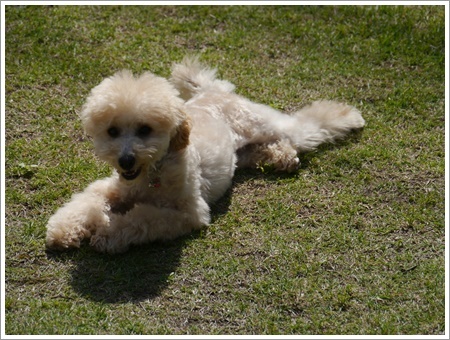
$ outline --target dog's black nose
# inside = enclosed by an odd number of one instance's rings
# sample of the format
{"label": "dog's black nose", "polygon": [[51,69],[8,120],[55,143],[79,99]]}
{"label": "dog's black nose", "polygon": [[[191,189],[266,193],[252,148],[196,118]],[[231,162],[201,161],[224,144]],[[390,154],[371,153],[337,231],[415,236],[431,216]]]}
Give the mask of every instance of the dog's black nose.
{"label": "dog's black nose", "polygon": [[121,168],[125,170],[130,170],[134,167],[135,163],[135,158],[133,155],[127,154],[125,155],[120,157],[118,161]]}

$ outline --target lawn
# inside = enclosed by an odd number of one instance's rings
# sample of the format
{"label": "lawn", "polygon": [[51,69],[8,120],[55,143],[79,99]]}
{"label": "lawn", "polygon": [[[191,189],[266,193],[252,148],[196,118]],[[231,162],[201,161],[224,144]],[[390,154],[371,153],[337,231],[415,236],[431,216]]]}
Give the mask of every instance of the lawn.
{"label": "lawn", "polygon": [[[445,335],[445,18],[445,6],[22,6],[6,5],[5,12],[5,161],[4,292],[4,334],[93,334],[221,334],[276,334]],[[44,245],[46,221],[56,209],[93,180],[110,175],[111,169],[94,157],[91,141],[84,135],[77,115],[90,89],[116,71],[127,67],[137,73],[148,70],[167,78],[172,63],[197,52],[203,61],[218,68],[219,75],[235,84],[238,93],[289,113],[316,99],[333,99],[357,106],[368,123],[365,129],[334,145],[321,146],[317,151],[300,155],[301,168],[291,175],[275,173],[269,168],[237,171],[232,188],[213,208],[213,224],[202,231],[171,242],[146,244],[118,256],[98,254],[88,247],[61,254],[46,253]]]}

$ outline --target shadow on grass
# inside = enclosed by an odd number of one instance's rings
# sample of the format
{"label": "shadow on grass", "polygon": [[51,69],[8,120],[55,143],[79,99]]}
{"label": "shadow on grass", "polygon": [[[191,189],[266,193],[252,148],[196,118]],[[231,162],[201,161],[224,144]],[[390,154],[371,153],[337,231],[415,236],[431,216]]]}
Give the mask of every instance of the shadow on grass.
{"label": "shadow on grass", "polygon": [[140,301],[156,297],[167,285],[171,274],[178,268],[183,248],[193,239],[199,237],[203,232],[199,231],[170,242],[155,242],[139,246],[133,246],[124,254],[113,255],[97,253],[85,244],[80,249],[58,254],[48,253],[48,257],[58,262],[71,263],[70,283],[74,290],[83,297],[95,301],[109,303],[124,303],[132,301]]}
{"label": "shadow on grass", "polygon": [[[188,235],[169,242],[155,242],[140,246],[131,247],[129,251],[123,254],[116,255],[100,254],[85,245],[80,249],[60,254],[48,253],[49,257],[56,261],[73,263],[73,268],[71,272],[71,284],[75,291],[85,298],[99,302],[114,303],[124,303],[132,301],[140,301],[156,297],[168,286],[171,274],[176,271],[179,266],[183,250],[191,241],[203,236],[203,231],[197,231]],[[257,179],[263,179],[267,181],[275,181],[296,176],[295,172],[290,174],[277,172],[270,169],[241,169],[237,170],[233,181],[233,185]],[[220,200],[211,206],[212,216],[212,223],[228,212],[231,201],[232,191],[231,187]],[[356,141],[360,138],[360,132],[345,140],[335,144],[321,146],[316,152],[320,152],[342,147]],[[300,154],[301,164],[300,170],[307,167],[313,157],[318,153]]]}

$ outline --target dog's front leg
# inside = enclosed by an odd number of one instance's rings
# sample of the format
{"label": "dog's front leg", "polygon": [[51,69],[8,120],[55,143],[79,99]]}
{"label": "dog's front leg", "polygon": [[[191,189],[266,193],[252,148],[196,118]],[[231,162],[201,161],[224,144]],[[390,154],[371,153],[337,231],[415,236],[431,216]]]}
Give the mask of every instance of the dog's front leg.
{"label": "dog's front leg", "polygon": [[110,223],[110,216],[111,202],[114,202],[120,194],[120,186],[118,178],[112,177],[105,179],[96,181],[89,185],[82,193],[74,194],[71,200],[58,210],[49,220],[47,226],[46,245],[48,249],[64,250],[71,248],[78,248],[82,240],[90,237],[99,228],[106,228]]}
{"label": "dog's front leg", "polygon": [[169,240],[188,233],[193,230],[209,224],[210,219],[209,208],[205,201],[201,198],[195,203],[187,206],[174,208],[161,208],[146,204],[136,204],[136,206],[125,214],[111,214],[111,221],[108,227],[97,230],[96,234],[91,237],[90,245],[96,250],[100,252],[117,253],[125,252],[131,245],[135,245],[157,240]]}

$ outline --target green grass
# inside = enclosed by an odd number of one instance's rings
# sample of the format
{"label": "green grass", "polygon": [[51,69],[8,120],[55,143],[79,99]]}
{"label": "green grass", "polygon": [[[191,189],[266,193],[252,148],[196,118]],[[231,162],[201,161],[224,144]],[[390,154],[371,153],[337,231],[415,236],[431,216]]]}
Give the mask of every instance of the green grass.
{"label": "green grass", "polygon": [[[5,334],[17,334],[445,334],[445,212],[444,17],[444,6],[274,6],[270,7],[174,6],[6,6],[6,119]],[[165,244],[155,243],[133,248],[126,254],[114,256],[97,254],[87,247],[59,255],[44,252],[45,222],[58,207],[93,180],[109,175],[110,169],[94,157],[91,143],[84,135],[76,115],[90,89],[118,69],[129,68],[136,72],[148,70],[167,77],[172,63],[192,53],[201,53],[203,61],[218,67],[220,75],[236,84],[238,93],[281,110],[292,111],[316,99],[334,99],[358,106],[367,122],[366,128],[339,144],[322,146],[316,152],[301,155],[302,167],[293,175],[276,174],[267,169],[237,172],[231,191],[214,206],[213,224],[200,232]]]}

